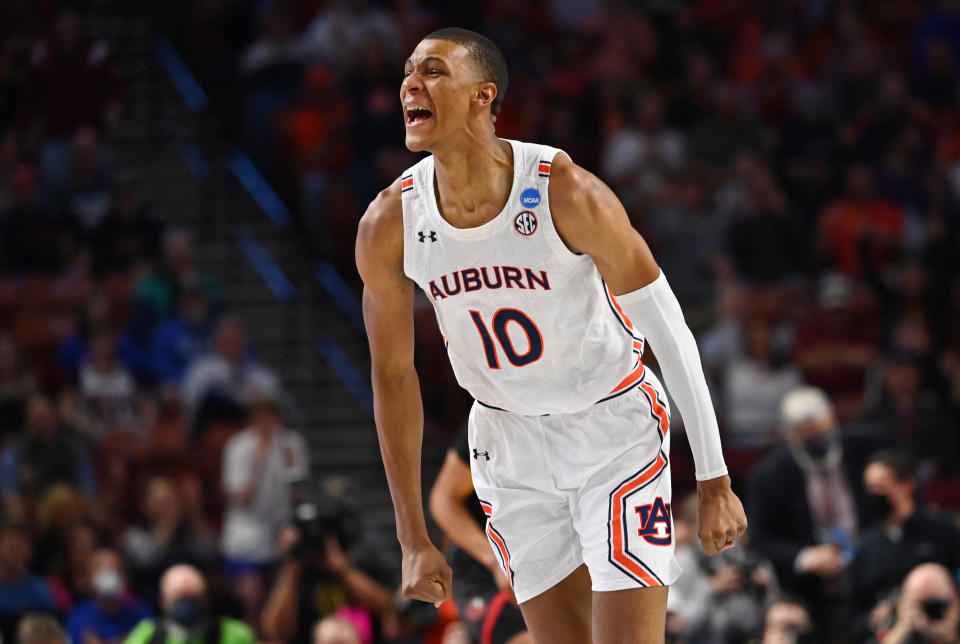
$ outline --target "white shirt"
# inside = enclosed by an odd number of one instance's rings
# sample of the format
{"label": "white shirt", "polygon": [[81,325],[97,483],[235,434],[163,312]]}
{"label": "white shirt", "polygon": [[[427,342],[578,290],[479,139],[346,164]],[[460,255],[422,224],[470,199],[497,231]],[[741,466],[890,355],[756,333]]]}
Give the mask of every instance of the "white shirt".
{"label": "white shirt", "polygon": [[[222,483],[227,502],[221,542],[222,551],[227,556],[260,563],[271,561],[279,555],[276,540],[278,529],[290,519],[291,511],[290,491],[291,483],[306,478],[309,472],[309,451],[301,434],[283,428],[273,437],[262,462],[258,467],[256,455],[260,434],[255,428],[248,428],[232,437],[224,446]],[[253,494],[247,504],[241,504],[233,497],[252,483],[254,487]]]}

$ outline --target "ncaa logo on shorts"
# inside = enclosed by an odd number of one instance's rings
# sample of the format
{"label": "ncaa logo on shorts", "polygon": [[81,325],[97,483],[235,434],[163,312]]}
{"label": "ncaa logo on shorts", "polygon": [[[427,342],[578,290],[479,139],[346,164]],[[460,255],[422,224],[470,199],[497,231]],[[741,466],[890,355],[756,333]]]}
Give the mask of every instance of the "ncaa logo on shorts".
{"label": "ncaa logo on shorts", "polygon": [[525,236],[533,235],[537,228],[537,219],[534,213],[528,210],[523,210],[515,217],[514,226],[517,232]]}
{"label": "ncaa logo on shorts", "polygon": [[534,188],[527,188],[522,192],[520,197],[521,203],[525,208],[534,208],[539,205],[541,198],[539,191]]}

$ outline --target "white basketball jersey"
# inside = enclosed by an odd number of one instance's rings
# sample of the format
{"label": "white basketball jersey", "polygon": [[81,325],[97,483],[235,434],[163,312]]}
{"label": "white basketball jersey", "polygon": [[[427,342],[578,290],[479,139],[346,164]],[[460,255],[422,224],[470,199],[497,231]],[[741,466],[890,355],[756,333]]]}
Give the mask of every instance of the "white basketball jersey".
{"label": "white basketball jersey", "polygon": [[428,156],[404,173],[401,179],[404,232],[404,272],[421,287],[433,304],[455,376],[480,404],[525,415],[576,412],[632,389],[641,380],[643,340],[620,309],[590,256],[571,253],[555,230],[549,208],[548,185],[552,161],[559,150],[535,144],[509,141],[513,149],[514,179],[507,205],[497,217],[482,226],[463,229],[452,226],[439,214],[434,181],[434,157]]}

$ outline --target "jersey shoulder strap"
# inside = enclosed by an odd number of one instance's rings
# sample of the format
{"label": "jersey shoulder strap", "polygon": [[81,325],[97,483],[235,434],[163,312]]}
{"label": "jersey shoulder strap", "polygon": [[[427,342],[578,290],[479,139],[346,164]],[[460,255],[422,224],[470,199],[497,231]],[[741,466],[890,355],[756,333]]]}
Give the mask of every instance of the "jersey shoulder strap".
{"label": "jersey shoulder strap", "polygon": [[[403,172],[400,177],[404,241],[403,269],[406,276],[416,281],[418,273],[416,253],[417,249],[410,243],[415,232],[424,228],[423,221],[427,216],[426,199],[429,194],[427,181],[432,181],[434,160],[432,155],[429,155]],[[429,231],[425,231],[423,235],[430,235]]]}
{"label": "jersey shoulder strap", "polygon": [[525,142],[520,142],[519,149],[521,154],[520,158],[515,160],[515,172],[528,177],[534,177],[545,181],[549,180],[551,170],[554,159],[562,150],[547,145]]}

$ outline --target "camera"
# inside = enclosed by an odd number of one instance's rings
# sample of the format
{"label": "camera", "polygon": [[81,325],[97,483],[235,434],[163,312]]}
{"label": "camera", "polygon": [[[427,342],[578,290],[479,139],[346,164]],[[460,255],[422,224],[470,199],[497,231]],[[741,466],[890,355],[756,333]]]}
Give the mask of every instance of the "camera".
{"label": "camera", "polygon": [[942,598],[931,598],[924,600],[921,604],[922,610],[931,621],[938,621],[943,618],[947,611],[950,603],[948,599]]}
{"label": "camera", "polygon": [[294,525],[300,535],[291,553],[295,557],[322,555],[325,551],[327,538],[333,536],[345,550],[359,538],[358,516],[359,512],[359,504],[348,481],[340,477],[331,477],[318,484],[306,480],[295,483],[292,487],[292,498]]}

